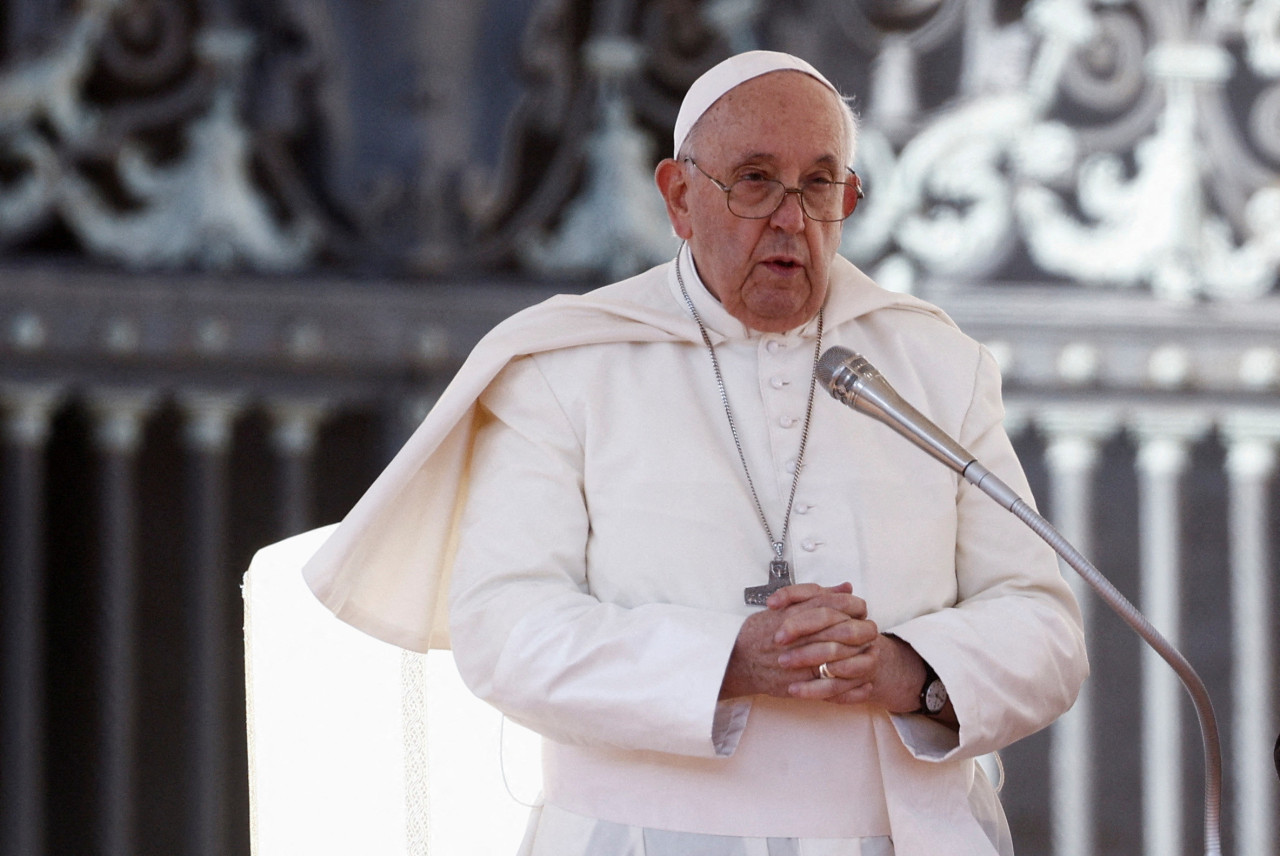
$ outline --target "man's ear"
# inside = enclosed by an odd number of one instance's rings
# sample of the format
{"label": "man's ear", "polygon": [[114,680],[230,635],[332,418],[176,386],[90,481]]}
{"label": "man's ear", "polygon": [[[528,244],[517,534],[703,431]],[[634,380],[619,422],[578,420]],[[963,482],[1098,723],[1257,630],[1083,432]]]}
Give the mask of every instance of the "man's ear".
{"label": "man's ear", "polygon": [[669,219],[677,236],[687,241],[692,235],[692,225],[688,202],[689,185],[687,172],[680,162],[667,157],[659,163],[655,170],[655,181],[665,203]]}

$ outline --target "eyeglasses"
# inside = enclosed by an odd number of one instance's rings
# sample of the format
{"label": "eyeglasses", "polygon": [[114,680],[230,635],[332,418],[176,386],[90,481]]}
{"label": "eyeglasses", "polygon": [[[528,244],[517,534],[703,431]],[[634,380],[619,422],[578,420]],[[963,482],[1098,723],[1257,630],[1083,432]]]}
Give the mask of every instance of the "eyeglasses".
{"label": "eyeglasses", "polygon": [[743,219],[764,219],[772,216],[781,205],[788,193],[798,194],[804,214],[812,220],[822,222],[838,222],[850,217],[864,194],[860,178],[850,169],[851,181],[835,181],[823,179],[812,179],[795,188],[788,188],[780,180],[752,177],[739,179],[731,185],[726,185],[707,173],[690,157],[685,157],[687,161],[725,193],[729,212]]}

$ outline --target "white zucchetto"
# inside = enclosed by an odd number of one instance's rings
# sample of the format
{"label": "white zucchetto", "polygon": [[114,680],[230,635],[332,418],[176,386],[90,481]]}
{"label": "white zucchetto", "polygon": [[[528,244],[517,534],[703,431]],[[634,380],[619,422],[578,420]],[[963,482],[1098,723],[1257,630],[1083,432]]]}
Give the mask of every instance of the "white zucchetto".
{"label": "white zucchetto", "polygon": [[806,61],[790,54],[775,51],[753,50],[729,57],[702,74],[690,87],[682,102],[675,125],[673,157],[677,157],[689,133],[700,117],[722,96],[742,83],[767,73],[786,70],[800,71],[811,76],[826,86],[839,97],[839,92],[819,71]]}

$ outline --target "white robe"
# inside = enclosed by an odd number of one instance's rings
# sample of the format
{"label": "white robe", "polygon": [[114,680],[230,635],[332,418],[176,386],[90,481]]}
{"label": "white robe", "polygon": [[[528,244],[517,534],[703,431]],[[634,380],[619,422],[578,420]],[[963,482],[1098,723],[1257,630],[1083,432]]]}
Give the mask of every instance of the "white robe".
{"label": "white robe", "polygon": [[[976,776],[972,759],[1043,727],[1070,705],[1087,670],[1078,613],[1050,551],[1002,509],[886,428],[825,398],[818,399],[788,555],[800,579],[832,584],[850,579],[881,627],[909,641],[945,680],[962,726],[957,736],[920,717],[767,699],[720,704],[715,698],[737,627],[748,613],[740,589],[764,582],[770,550],[745,486],[698,331],[675,291],[671,264],[581,298],[559,298],[517,316],[486,338],[419,431],[307,568],[308,581],[337,615],[386,640],[415,649],[441,642],[442,597],[465,519],[454,619],[458,665],[477,693],[548,737],[548,805],[618,823],[691,832],[829,838],[892,835],[897,854],[996,852],[970,800]],[[927,304],[883,291],[838,259],[825,312],[824,348],[838,343],[864,353],[904,395],[1024,496],[1027,488],[1000,423],[998,376],[990,356]],[[685,261],[685,277],[717,344],[752,474],[775,533],[780,527],[813,352],[812,325],[781,337],[749,334],[706,294]],[[486,465],[467,483],[472,450]],[[480,410],[474,399],[501,372]],[[476,429],[493,417],[476,447]]]}

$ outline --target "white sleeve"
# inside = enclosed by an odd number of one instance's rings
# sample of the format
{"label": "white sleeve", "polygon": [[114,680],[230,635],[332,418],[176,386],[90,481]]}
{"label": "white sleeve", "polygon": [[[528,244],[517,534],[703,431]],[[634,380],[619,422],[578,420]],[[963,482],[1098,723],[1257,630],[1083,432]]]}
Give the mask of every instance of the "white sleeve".
{"label": "white sleeve", "polygon": [[[959,601],[952,607],[914,618],[887,630],[911,644],[942,678],[960,723],[959,735],[916,716],[894,717],[900,736],[917,757],[938,760],[960,756],[975,756],[999,749],[1048,725],[1072,705],[1088,671],[1081,616],[1075,600],[1060,572],[1055,552],[1023,523],[975,487],[962,480],[957,497],[957,536],[955,560]],[[974,456],[1030,503],[1030,490],[1002,423],[1003,413],[998,372],[989,353],[982,349],[972,399],[959,440]]]}
{"label": "white sleeve", "polygon": [[732,754],[745,723],[749,701],[718,702],[719,688],[743,617],[667,603],[650,603],[629,608],[599,600],[592,592],[586,558],[590,523],[583,483],[581,442],[533,358],[511,363],[480,400],[480,427],[470,463],[470,483],[450,592],[450,631],[457,667],[471,690],[515,720],[553,740],[570,744],[607,745],[705,757]]}

